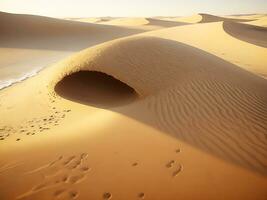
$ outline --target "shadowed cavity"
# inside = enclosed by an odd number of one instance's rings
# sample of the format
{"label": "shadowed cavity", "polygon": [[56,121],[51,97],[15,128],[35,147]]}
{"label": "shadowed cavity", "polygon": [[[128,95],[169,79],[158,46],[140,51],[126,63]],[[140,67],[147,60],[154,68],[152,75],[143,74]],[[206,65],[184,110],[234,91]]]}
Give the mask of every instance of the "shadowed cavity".
{"label": "shadowed cavity", "polygon": [[56,85],[55,90],[59,95],[67,99],[88,105],[90,105],[102,108],[108,108],[120,106],[130,103],[137,99],[137,94],[134,89],[122,82],[104,73],[93,71],[80,71],[75,73],[74,73],[65,77]]}

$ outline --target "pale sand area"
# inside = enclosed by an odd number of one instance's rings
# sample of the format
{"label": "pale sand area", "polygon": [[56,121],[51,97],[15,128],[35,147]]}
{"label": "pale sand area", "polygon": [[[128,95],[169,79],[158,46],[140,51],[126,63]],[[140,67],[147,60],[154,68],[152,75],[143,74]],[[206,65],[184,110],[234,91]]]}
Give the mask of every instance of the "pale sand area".
{"label": "pale sand area", "polygon": [[[221,17],[199,14],[200,21],[196,24],[174,27],[167,27],[102,43],[84,50],[41,71],[38,75],[0,91],[0,111],[1,115],[0,128],[0,199],[8,200],[19,199],[29,200],[74,199],[116,199],[120,200],[129,199],[167,200],[178,199],[232,199],[265,200],[267,195],[267,80],[265,36],[266,28],[246,24],[242,21],[227,20]],[[116,28],[126,27],[121,25]]]}

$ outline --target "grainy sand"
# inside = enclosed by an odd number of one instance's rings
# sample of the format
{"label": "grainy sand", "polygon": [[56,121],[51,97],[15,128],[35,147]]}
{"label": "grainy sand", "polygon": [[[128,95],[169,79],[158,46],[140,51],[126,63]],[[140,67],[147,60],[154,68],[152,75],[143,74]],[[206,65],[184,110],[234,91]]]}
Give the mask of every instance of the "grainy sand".
{"label": "grainy sand", "polygon": [[[159,200],[210,200],[266,200],[267,190],[267,59],[265,15],[219,17],[205,14],[201,14],[190,17],[148,18],[88,19],[62,20],[32,16],[18,16],[2,12],[5,27],[0,35],[1,45],[0,52],[6,55],[0,62],[2,66],[7,62],[6,69],[1,66],[0,70],[9,72],[8,63],[13,59],[12,63],[18,67],[19,63],[30,64],[33,59],[46,67],[52,54],[58,62],[44,69],[35,76],[0,91],[0,200],[20,200],[104,199],[129,200],[136,199]],[[63,59],[66,51],[73,55]],[[19,26],[28,26],[25,32]],[[21,20],[17,25],[14,21]]]}

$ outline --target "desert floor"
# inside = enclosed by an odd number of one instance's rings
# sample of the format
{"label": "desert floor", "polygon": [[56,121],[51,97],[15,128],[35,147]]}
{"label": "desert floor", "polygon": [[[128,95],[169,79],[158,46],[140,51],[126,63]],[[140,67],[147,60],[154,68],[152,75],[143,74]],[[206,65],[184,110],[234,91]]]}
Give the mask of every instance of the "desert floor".
{"label": "desert floor", "polygon": [[186,17],[122,18],[55,19],[37,16],[0,13],[0,81],[18,78],[22,72],[41,69],[36,75],[0,90],[0,200],[99,200],[103,199],[126,200],[142,199],[151,200],[267,200],[267,21],[267,15],[217,16],[202,14]]}

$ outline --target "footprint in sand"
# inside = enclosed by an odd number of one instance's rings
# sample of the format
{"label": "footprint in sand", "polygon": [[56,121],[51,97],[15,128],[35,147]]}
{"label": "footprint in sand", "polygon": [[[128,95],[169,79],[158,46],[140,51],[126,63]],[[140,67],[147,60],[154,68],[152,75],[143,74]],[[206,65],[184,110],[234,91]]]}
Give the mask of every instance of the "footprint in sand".
{"label": "footprint in sand", "polygon": [[70,156],[66,158],[64,156],[60,156],[54,160],[44,165],[30,171],[25,174],[42,173],[43,177],[40,184],[34,186],[27,192],[18,197],[17,199],[22,199],[30,196],[34,194],[38,194],[39,192],[49,190],[53,190],[56,188],[61,187],[61,189],[58,189],[53,192],[54,197],[59,198],[63,197],[67,199],[76,199],[79,193],[72,188],[74,184],[78,184],[86,179],[87,173],[91,170],[85,163],[88,156],[88,153],[81,153],[81,154]]}
{"label": "footprint in sand", "polygon": [[103,199],[108,200],[112,198],[112,194],[108,192],[105,192],[103,195]]}
{"label": "footprint in sand", "polygon": [[181,151],[181,149],[179,148],[175,150],[176,153],[180,153]]}
{"label": "footprint in sand", "polygon": [[145,194],[143,193],[139,193],[138,196],[139,199],[145,199]]}
{"label": "footprint in sand", "polygon": [[174,172],[173,170],[172,176],[175,177],[182,171],[182,166],[183,165],[179,164],[178,165],[175,170]]}
{"label": "footprint in sand", "polygon": [[169,161],[166,165],[167,168],[171,168],[174,164],[175,162],[176,161],[173,160]]}
{"label": "footprint in sand", "polygon": [[183,168],[181,164],[176,162],[177,161],[172,160],[170,161],[166,164],[166,167],[172,170],[172,177],[176,177],[182,170]]}

